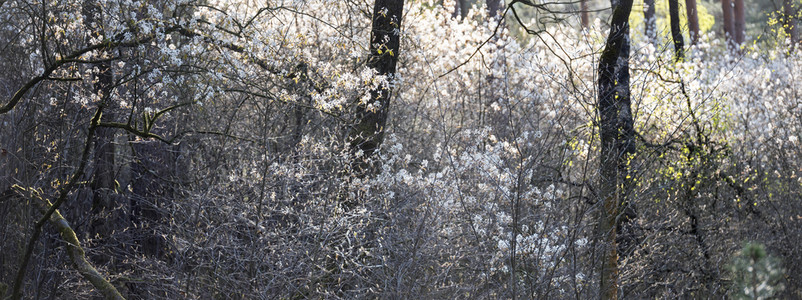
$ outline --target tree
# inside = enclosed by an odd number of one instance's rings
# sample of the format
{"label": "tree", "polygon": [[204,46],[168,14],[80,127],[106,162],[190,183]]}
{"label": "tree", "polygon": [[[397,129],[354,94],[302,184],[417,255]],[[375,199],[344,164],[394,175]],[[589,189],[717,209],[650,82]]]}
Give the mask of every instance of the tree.
{"label": "tree", "polygon": [[582,28],[588,28],[589,26],[589,13],[588,8],[589,10],[588,4],[588,0],[580,0],[580,14],[581,24]]}
{"label": "tree", "polygon": [[669,6],[670,25],[672,38],[674,46],[675,52],[675,60],[678,61],[682,60],[684,57],[684,43],[680,25],[679,11],[679,7],[678,0],[668,0]]}
{"label": "tree", "polygon": [[730,288],[730,296],[734,299],[772,299],[778,296],[784,289],[783,280],[785,276],[781,263],[777,258],[767,254],[764,245],[757,243],[747,243],[740,252],[735,255],[728,267],[732,281],[732,285]]}
{"label": "tree", "polygon": [[628,66],[629,50],[629,29],[628,20],[633,0],[621,0],[613,3],[613,13],[610,30],[605,47],[599,60],[598,77],[598,98],[596,110],[599,117],[599,127],[601,140],[599,189],[602,205],[599,222],[599,233],[602,237],[602,262],[600,270],[600,293],[602,299],[617,299],[618,287],[618,260],[617,233],[627,201],[627,181],[629,170],[629,162],[634,152],[634,130],[629,95],[629,70]]}
{"label": "tree", "polygon": [[504,0],[486,0],[486,4],[488,9],[488,14],[492,19],[496,19],[500,18],[501,14],[502,13],[505,6],[504,4]]}
{"label": "tree", "polygon": [[366,65],[375,71],[378,76],[386,76],[388,82],[370,91],[370,97],[367,101],[358,103],[356,109],[356,123],[350,133],[351,150],[355,154],[357,162],[354,166],[358,174],[366,174],[368,160],[381,144],[384,137],[392,90],[390,85],[396,70],[400,45],[400,33],[404,2],[403,0],[376,0],[374,4],[371,34],[369,49],[370,55]]}
{"label": "tree", "polygon": [[453,13],[452,17],[455,18],[459,17],[461,18],[465,18],[470,8],[470,6],[468,2],[468,0],[454,0],[454,4],[455,4]]}
{"label": "tree", "polygon": [[[114,128],[98,128],[95,136],[94,147],[94,167],[91,184],[92,192],[92,210],[94,217],[91,226],[91,236],[106,237],[113,229],[109,226],[115,221],[108,215],[113,206],[112,199],[116,191],[115,168]],[[89,81],[92,86],[92,94],[100,98],[102,105],[107,106],[104,113],[101,117],[101,122],[114,122],[114,102],[112,98],[113,80],[111,65],[108,59],[111,55],[108,51],[100,51],[96,58],[98,62],[93,65],[97,72]],[[102,8],[96,0],[83,0],[82,7],[83,21],[88,33],[87,39],[101,40],[105,39]]]}
{"label": "tree", "polygon": [[733,20],[734,40],[737,47],[740,47],[745,41],[745,35],[746,31],[745,24],[745,11],[744,0],[733,0]]}
{"label": "tree", "polygon": [[696,0],[685,0],[686,6],[685,4],[686,9],[691,45],[695,45],[698,40],[700,32],[699,19],[698,20],[697,5]]}
{"label": "tree", "polygon": [[734,30],[733,9],[733,5],[732,0],[721,0],[723,15],[722,21],[723,23],[724,37],[727,42],[728,47],[732,46],[735,38]]}

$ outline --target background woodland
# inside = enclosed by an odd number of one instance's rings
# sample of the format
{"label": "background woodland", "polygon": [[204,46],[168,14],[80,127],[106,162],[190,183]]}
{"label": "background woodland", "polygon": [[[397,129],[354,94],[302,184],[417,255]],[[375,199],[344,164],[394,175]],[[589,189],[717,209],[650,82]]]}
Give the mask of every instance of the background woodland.
{"label": "background woodland", "polygon": [[802,3],[798,0],[612,0],[552,1],[292,0],[0,0],[0,285],[1,299],[299,299],[303,298],[472,299],[802,298],[802,173],[802,61],[798,25]]}

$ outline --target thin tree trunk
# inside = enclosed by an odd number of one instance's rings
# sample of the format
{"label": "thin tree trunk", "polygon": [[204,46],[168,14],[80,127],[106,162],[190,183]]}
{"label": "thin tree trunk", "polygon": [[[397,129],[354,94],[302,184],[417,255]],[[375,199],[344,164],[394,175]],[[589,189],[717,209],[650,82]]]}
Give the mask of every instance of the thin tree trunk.
{"label": "thin tree trunk", "polygon": [[686,10],[688,22],[689,30],[689,34],[691,42],[691,45],[695,45],[697,42],[699,37],[700,29],[697,10],[697,5],[696,0],[685,0],[686,4]]}
{"label": "thin tree trunk", "polygon": [[723,17],[723,24],[725,39],[727,43],[728,47],[734,45],[734,40],[735,36],[734,35],[733,7],[732,0],[721,0],[722,5]]}
{"label": "thin tree trunk", "polygon": [[[351,150],[356,154],[361,152],[361,155],[355,155],[353,167],[359,176],[365,176],[369,165],[368,160],[382,143],[390,104],[391,90],[390,85],[383,85],[369,92],[371,97],[366,102],[357,104],[356,113],[356,123],[350,133]],[[404,0],[376,0],[374,6],[371,36],[369,48],[370,56],[366,66],[377,71],[378,75],[390,76],[390,81],[396,70],[400,45],[400,27],[402,19]]]}
{"label": "thin tree trunk", "polygon": [[740,47],[745,41],[745,13],[744,0],[733,0],[734,26],[734,33],[735,41],[736,45]]}
{"label": "thin tree trunk", "polygon": [[[47,207],[43,212],[43,216],[34,224],[34,229],[25,249],[21,263],[15,278],[10,299],[22,299],[22,288],[26,270],[36,243],[41,234],[45,222],[54,222],[54,215],[58,213],[57,210],[67,199],[69,194],[77,184],[80,178],[84,175],[96,129],[98,128],[104,107],[103,105],[98,105],[96,112],[92,118],[88,129],[87,136],[78,166],[67,182],[59,189],[57,198],[52,204],[48,202]],[[74,232],[72,236],[61,236],[65,241],[72,244],[78,244],[72,239],[75,238]],[[76,262],[76,267],[83,276],[85,270],[81,270],[82,266]],[[74,253],[68,249],[68,253],[72,259]],[[55,226],[59,229],[63,224],[58,223]],[[24,190],[17,189],[22,193]],[[96,282],[90,280],[93,284]]]}
{"label": "thin tree trunk", "polygon": [[675,57],[676,61],[681,61],[684,57],[684,41],[680,27],[679,10],[679,5],[678,0],[668,0],[669,4],[670,25],[672,38],[675,50]]}
{"label": "thin tree trunk", "polygon": [[588,28],[589,26],[589,19],[588,4],[588,0],[580,0],[580,12],[581,22],[582,28]]}
{"label": "thin tree trunk", "polygon": [[645,6],[644,9],[645,34],[650,40],[654,41],[657,39],[656,24],[656,15],[655,0],[645,0],[644,3]]}
{"label": "thin tree trunk", "polygon": [[796,17],[796,11],[793,6],[794,5],[792,0],[784,0],[783,4],[784,14],[784,29],[786,34],[790,40],[789,53],[793,52],[795,47],[798,42],[798,39],[796,26],[797,22]]}
{"label": "thin tree trunk", "polygon": [[603,243],[602,262],[600,272],[600,299],[618,299],[618,273],[617,220],[626,194],[624,182],[629,166],[628,161],[634,148],[632,144],[634,135],[632,128],[633,123],[629,100],[629,72],[628,68],[629,48],[629,29],[628,20],[633,0],[621,0],[613,3],[614,9],[610,31],[605,48],[600,58],[598,76],[598,95],[597,112],[600,117],[601,152],[600,157],[600,193],[603,203],[598,227]]}

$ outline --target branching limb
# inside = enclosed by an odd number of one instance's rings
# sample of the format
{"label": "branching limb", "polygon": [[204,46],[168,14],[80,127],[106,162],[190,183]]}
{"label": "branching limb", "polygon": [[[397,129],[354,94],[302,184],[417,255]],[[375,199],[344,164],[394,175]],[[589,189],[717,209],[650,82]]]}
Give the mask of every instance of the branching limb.
{"label": "branching limb", "polygon": [[53,206],[47,199],[42,198],[39,192],[33,189],[27,189],[16,185],[11,188],[28,199],[36,199],[32,201],[37,203],[40,210],[44,213],[54,210],[48,220],[58,231],[63,241],[67,244],[66,251],[76,271],[87,280],[107,299],[124,299],[117,289],[86,259],[85,252],[80,243],[74,231],[64,217]]}
{"label": "branching limb", "polygon": [[477,47],[477,49],[463,62],[444,73],[438,76],[439,79],[453,72],[466,64],[477,54],[478,54],[482,47],[495,37],[499,29],[503,23],[504,18],[506,17],[507,13],[515,2],[511,3],[507,7],[499,20],[499,21],[490,37],[489,37]]}
{"label": "branching limb", "polygon": [[[50,78],[50,75],[65,64],[74,63],[88,63],[93,61],[82,60],[80,57],[87,53],[97,50],[111,49],[121,47],[133,47],[148,43],[156,37],[155,34],[149,35],[133,41],[124,41],[122,33],[113,40],[107,40],[103,42],[85,47],[72,53],[47,65],[41,75],[34,77],[29,80],[20,88],[16,91],[6,104],[0,106],[0,115],[10,111],[16,106],[26,93],[39,83]],[[163,34],[168,34],[180,30],[180,27],[170,27],[165,30]]]}
{"label": "branching limb", "polygon": [[88,132],[80,162],[76,170],[67,182],[58,192],[58,196],[55,202],[47,208],[43,215],[34,225],[34,231],[29,240],[25,250],[22,262],[16,276],[11,297],[13,299],[22,299],[21,289],[26,270],[36,242],[41,234],[42,228],[45,222],[47,222],[65,200],[83,174],[88,161],[94,135],[105,105],[101,103],[93,117]]}

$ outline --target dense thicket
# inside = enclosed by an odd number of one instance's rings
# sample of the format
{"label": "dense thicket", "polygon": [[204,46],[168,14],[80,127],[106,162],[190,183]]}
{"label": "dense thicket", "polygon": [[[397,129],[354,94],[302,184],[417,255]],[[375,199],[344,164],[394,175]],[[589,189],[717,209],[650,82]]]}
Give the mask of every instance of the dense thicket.
{"label": "dense thicket", "polygon": [[[801,102],[802,59],[789,44],[797,41],[787,24],[798,24],[798,2],[777,3],[773,21],[746,19],[744,42],[735,52],[708,16],[720,23],[720,5],[697,0],[700,28],[697,44],[684,47],[684,59],[676,62],[666,3],[656,5],[656,21],[648,38],[637,2],[628,20],[627,56],[602,57],[611,31],[609,1],[557,4],[514,1],[513,9],[489,8],[506,19],[490,17],[485,1],[404,1],[402,19],[389,18],[392,32],[385,40],[370,37],[373,20],[388,13],[372,1],[141,1],[93,0],[37,1],[9,0],[0,4],[0,249],[0,297],[68,299],[118,295],[130,299],[223,298],[502,298],[583,299],[600,297],[602,263],[614,243],[618,298],[714,298],[757,295],[802,298],[802,207]],[[363,115],[373,112],[387,113],[372,174],[354,170],[353,132]],[[604,186],[604,137],[627,138],[614,165],[625,170],[614,186]],[[633,122],[621,131],[605,131],[602,122],[629,114]],[[603,99],[627,98],[631,109],[597,110]],[[383,71],[371,63],[376,54],[395,57],[395,71]],[[617,209],[604,211],[610,188],[620,193]],[[596,20],[582,26],[580,7]],[[688,35],[687,27],[678,21],[678,34]],[[769,8],[765,0],[745,5]]]}

